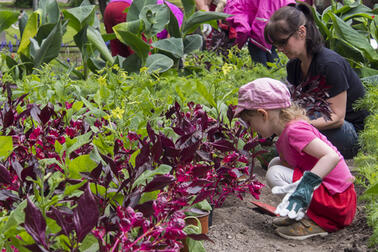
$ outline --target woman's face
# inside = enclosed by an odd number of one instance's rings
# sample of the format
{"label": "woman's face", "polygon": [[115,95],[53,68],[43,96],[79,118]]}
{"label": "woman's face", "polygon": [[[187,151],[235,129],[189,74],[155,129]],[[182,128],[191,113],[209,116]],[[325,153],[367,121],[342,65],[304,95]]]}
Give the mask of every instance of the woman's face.
{"label": "woman's face", "polygon": [[299,58],[306,53],[305,27],[304,26],[300,26],[297,30],[287,35],[280,35],[281,39],[277,40],[274,44],[277,48],[278,51],[283,53],[290,59]]}

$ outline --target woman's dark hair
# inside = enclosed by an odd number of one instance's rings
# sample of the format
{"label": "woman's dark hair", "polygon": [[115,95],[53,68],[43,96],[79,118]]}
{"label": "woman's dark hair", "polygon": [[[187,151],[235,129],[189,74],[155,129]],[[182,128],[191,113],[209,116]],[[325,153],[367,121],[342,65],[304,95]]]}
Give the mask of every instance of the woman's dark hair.
{"label": "woman's dark hair", "polygon": [[316,53],[320,50],[323,45],[323,40],[322,36],[315,23],[312,12],[310,6],[304,3],[299,3],[295,4],[290,4],[287,6],[281,8],[274,13],[265,27],[264,32],[265,39],[267,43],[272,44],[281,39],[280,35],[291,34],[298,30],[301,25],[305,26],[307,31],[306,34],[306,49],[308,54],[312,55]]}

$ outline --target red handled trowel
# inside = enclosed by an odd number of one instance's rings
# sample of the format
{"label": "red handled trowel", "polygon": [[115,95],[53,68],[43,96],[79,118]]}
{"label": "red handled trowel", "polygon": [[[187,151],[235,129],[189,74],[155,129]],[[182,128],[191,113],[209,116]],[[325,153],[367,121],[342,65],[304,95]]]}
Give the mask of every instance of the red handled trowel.
{"label": "red handled trowel", "polygon": [[274,212],[276,209],[277,208],[266,203],[259,201],[253,200],[250,202],[256,206],[256,211],[259,212],[263,214],[267,214],[273,216],[280,216],[274,213]]}

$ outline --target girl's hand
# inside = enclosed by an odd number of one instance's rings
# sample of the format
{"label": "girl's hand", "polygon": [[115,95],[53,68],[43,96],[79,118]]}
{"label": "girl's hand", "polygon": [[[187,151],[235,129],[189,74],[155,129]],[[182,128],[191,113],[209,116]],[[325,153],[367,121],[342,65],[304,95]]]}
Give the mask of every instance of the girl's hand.
{"label": "girl's hand", "polygon": [[307,209],[311,202],[313,193],[315,189],[319,187],[322,181],[320,177],[312,172],[306,171],[303,176],[300,180],[294,183],[288,185],[275,187],[272,190],[273,193],[282,193],[287,192],[286,196],[278,206],[275,212],[281,216],[287,216],[291,219],[299,220],[303,218]]}

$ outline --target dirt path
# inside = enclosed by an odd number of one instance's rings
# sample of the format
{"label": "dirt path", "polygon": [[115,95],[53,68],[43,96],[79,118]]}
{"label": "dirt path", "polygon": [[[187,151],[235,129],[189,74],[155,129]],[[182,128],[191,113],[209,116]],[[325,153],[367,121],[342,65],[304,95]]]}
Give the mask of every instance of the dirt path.
{"label": "dirt path", "polygon": [[[326,237],[316,237],[301,241],[286,240],[275,234],[274,228],[271,224],[273,217],[257,212],[255,206],[250,201],[254,199],[249,195],[242,201],[236,198],[229,198],[221,208],[218,208],[213,211],[213,224],[209,229],[208,236],[216,243],[204,242],[204,246],[208,252],[258,251],[268,252],[272,251],[299,251],[304,252],[339,251],[343,251],[347,252],[378,251],[378,247],[374,248],[368,248],[368,239],[372,233],[366,222],[363,202],[358,201],[358,210],[352,225],[340,231],[330,234]],[[270,193],[270,189],[266,186],[263,190],[260,201],[276,206],[280,201],[279,197]],[[264,183],[265,170],[256,167],[255,172],[260,181]]]}

